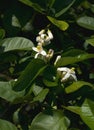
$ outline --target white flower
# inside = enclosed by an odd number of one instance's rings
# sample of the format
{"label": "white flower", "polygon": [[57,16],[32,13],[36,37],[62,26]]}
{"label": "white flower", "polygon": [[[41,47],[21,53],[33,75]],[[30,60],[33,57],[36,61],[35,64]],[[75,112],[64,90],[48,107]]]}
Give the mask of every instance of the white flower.
{"label": "white flower", "polygon": [[50,44],[52,39],[53,39],[53,35],[49,29],[47,30],[43,30],[45,29],[41,30],[39,33],[39,36],[36,37],[36,41],[38,42],[38,46],[40,42],[43,46]]}
{"label": "white flower", "polygon": [[77,81],[77,78],[75,74],[74,68],[68,69],[70,68],[64,67],[61,67],[57,68],[57,71],[61,78],[61,82],[64,82],[68,80],[68,79],[71,80]]}
{"label": "white flower", "polygon": [[47,55],[46,51],[44,51],[41,45],[36,46],[38,47],[32,47],[32,49],[36,52],[37,52],[35,56],[35,60],[38,56],[39,55],[46,56]]}

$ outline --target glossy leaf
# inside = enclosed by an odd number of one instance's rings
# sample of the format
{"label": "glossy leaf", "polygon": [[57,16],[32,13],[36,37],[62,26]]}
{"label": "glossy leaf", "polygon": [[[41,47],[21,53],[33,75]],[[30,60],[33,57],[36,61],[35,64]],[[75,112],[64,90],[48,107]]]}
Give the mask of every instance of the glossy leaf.
{"label": "glossy leaf", "polygon": [[43,61],[39,59],[33,59],[27,66],[23,72],[18,79],[14,86],[14,90],[19,91],[21,91],[25,89],[30,86],[39,74],[44,70],[46,66],[44,62],[45,61]]}
{"label": "glossy leaf", "polygon": [[86,99],[81,108],[81,112],[80,115],[82,119],[88,126],[91,130],[94,130],[94,102],[90,100]]}
{"label": "glossy leaf", "polygon": [[13,91],[12,87],[11,82],[5,82],[1,81],[0,84],[0,97],[8,101],[13,103],[18,99],[19,99],[23,98],[24,94],[24,91],[20,92],[17,92]]}
{"label": "glossy leaf", "polygon": [[87,43],[94,47],[94,38],[89,38],[91,39],[87,39],[86,42]]}
{"label": "glossy leaf", "polygon": [[1,41],[0,43],[2,46],[1,45],[3,52],[6,52],[16,50],[32,50],[33,45],[32,41],[31,41],[28,39],[21,37],[15,37],[11,38],[7,38]]}
{"label": "glossy leaf", "polygon": [[78,115],[80,114],[80,107],[78,106],[69,106],[65,107],[67,106],[61,106],[64,108]]}
{"label": "glossy leaf", "polygon": [[79,62],[92,58],[94,58],[94,54],[89,54],[85,53],[87,54],[82,54],[75,56],[67,56],[69,57],[65,56],[67,57],[62,57],[61,59],[57,61],[56,66],[58,67],[59,66],[63,66],[75,63]]}
{"label": "glossy leaf", "polygon": [[11,123],[11,122],[4,120],[0,119],[0,130],[17,130],[16,126]]}
{"label": "glossy leaf", "polygon": [[76,0],[73,0],[68,6],[62,9],[62,10],[55,14],[55,17],[58,17],[65,13],[74,3]]}
{"label": "glossy leaf", "polygon": [[92,130],[94,129],[94,102],[88,99],[86,99],[82,105],[81,107],[75,106],[73,106],[63,107],[70,111],[74,113],[78,114],[88,127]]}
{"label": "glossy leaf", "polygon": [[80,26],[90,30],[94,30],[94,18],[92,17],[86,16],[84,16],[77,19],[77,24],[80,25]]}
{"label": "glossy leaf", "polygon": [[34,119],[31,125],[30,130],[67,130],[70,124],[70,123],[69,119],[65,116],[64,115],[62,112],[63,111],[58,110],[54,110],[51,115],[44,113],[39,113]]}
{"label": "glossy leaf", "polygon": [[89,87],[94,88],[93,84],[89,83],[90,82],[80,81],[76,81],[78,82],[74,82],[69,86],[65,88],[66,93],[71,93],[76,91],[82,87],[85,86],[91,86]]}
{"label": "glossy leaf", "polygon": [[18,0],[21,2],[31,7],[38,12],[44,14],[45,9],[42,8],[39,4],[31,2],[30,0]]}
{"label": "glossy leaf", "polygon": [[56,26],[61,30],[65,31],[69,26],[68,23],[62,20],[58,20],[52,17],[48,16],[46,17]]}

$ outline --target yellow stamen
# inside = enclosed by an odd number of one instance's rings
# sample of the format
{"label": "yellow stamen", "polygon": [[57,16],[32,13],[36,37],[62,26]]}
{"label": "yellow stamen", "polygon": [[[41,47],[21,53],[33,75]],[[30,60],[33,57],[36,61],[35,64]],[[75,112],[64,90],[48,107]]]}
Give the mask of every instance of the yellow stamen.
{"label": "yellow stamen", "polygon": [[38,44],[37,48],[39,51],[43,48],[39,45]]}

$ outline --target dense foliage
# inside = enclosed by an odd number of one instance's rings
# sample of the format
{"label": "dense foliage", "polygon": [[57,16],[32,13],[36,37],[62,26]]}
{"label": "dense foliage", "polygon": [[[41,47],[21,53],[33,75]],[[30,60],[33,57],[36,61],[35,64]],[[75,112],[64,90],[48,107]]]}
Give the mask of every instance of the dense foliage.
{"label": "dense foliage", "polygon": [[1,0],[0,3],[0,130],[94,130],[94,2],[91,0],[26,0]]}

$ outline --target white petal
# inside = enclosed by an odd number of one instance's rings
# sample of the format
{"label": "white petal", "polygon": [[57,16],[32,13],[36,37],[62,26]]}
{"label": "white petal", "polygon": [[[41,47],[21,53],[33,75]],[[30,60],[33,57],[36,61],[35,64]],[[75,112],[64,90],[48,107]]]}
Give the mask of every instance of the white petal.
{"label": "white petal", "polygon": [[68,73],[61,79],[61,83],[62,82],[66,80],[70,77],[70,74]]}
{"label": "white petal", "polygon": [[45,39],[45,42],[49,42],[50,40],[51,39],[47,36]]}
{"label": "white petal", "polygon": [[39,36],[43,39],[44,39],[48,36],[46,34],[42,34]]}
{"label": "white petal", "polygon": [[43,49],[40,54],[44,56],[48,55],[47,54]]}
{"label": "white petal", "polygon": [[57,68],[57,71],[61,71],[62,73],[62,71],[69,72],[71,70],[69,68],[65,67],[61,67]]}
{"label": "white petal", "polygon": [[39,53],[36,53],[36,54],[34,58],[36,59],[38,57]]}
{"label": "white petal", "polygon": [[44,29],[40,31],[39,34],[40,35],[45,33],[45,30]]}
{"label": "white petal", "polygon": [[41,38],[40,36],[37,36],[36,39],[37,42],[39,42]]}
{"label": "white petal", "polygon": [[76,81],[77,81],[77,78],[75,74],[71,74],[72,78]]}
{"label": "white petal", "polygon": [[38,47],[32,47],[32,50],[36,51],[34,52],[38,52],[40,51],[36,48]]}
{"label": "white petal", "polygon": [[47,32],[47,33],[51,41],[52,38],[53,40],[53,35],[49,29]]}

